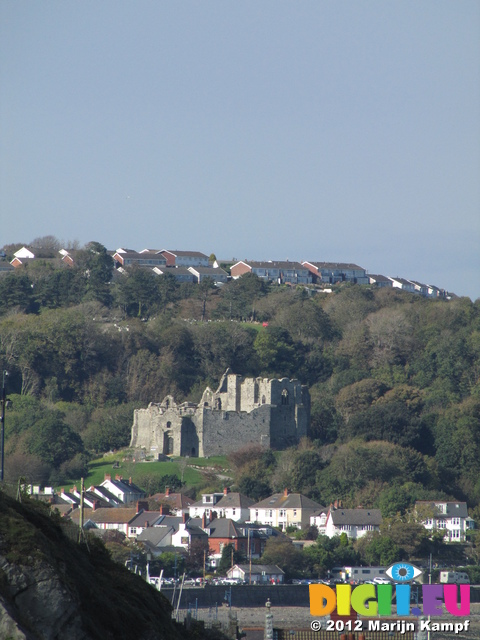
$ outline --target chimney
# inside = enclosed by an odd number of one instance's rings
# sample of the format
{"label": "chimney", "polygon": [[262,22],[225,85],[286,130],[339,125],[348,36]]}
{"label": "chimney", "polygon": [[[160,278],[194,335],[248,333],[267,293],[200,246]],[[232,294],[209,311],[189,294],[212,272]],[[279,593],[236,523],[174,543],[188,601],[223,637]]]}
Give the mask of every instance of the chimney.
{"label": "chimney", "polygon": [[182,515],[182,520],[184,524],[186,524],[189,518],[188,514],[184,512]]}
{"label": "chimney", "polygon": [[111,475],[109,474],[105,474],[104,479],[104,481],[111,481]]}
{"label": "chimney", "polygon": [[167,505],[160,504],[160,514],[163,515],[169,515],[170,513],[170,507]]}
{"label": "chimney", "polygon": [[149,526],[149,522],[147,521],[145,521],[145,528],[148,528]]}
{"label": "chimney", "polygon": [[132,485],[132,477],[129,477],[129,485]]}
{"label": "chimney", "polygon": [[146,501],[142,501],[138,500],[136,504],[136,511],[137,515],[140,511],[148,511],[148,502]]}
{"label": "chimney", "polygon": [[207,518],[205,512],[204,512],[202,516],[202,521],[201,528],[204,529],[206,528],[207,522]]}
{"label": "chimney", "polygon": [[78,486],[74,485],[72,491],[73,492],[77,492],[77,487]]}
{"label": "chimney", "polygon": [[223,491],[225,497],[229,492],[229,489],[226,487],[224,487]]}
{"label": "chimney", "polygon": [[166,486],[165,489],[165,497],[168,497],[170,494],[170,487]]}
{"label": "chimney", "polygon": [[63,488],[61,488],[61,494],[64,494],[65,493],[65,489]]}
{"label": "chimney", "polygon": [[98,500],[94,500],[93,502],[92,509],[94,511],[98,508],[100,507],[100,502]]}
{"label": "chimney", "polygon": [[337,509],[339,505],[338,506],[338,501],[337,498],[334,502],[334,508]]}
{"label": "chimney", "polygon": [[115,475],[115,479],[116,481],[120,481],[122,480],[122,476],[121,476],[117,474]]}
{"label": "chimney", "polygon": [[284,491],[284,497],[287,497],[288,495],[288,488],[285,488]]}

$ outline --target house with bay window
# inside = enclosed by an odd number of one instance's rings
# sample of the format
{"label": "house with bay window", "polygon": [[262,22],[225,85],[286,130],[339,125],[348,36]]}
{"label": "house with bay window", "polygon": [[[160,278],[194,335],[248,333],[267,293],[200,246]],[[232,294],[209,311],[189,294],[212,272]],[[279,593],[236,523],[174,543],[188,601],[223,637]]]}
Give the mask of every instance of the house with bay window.
{"label": "house with bay window", "polygon": [[442,532],[445,540],[449,542],[465,542],[467,530],[475,528],[475,524],[473,519],[469,517],[466,502],[454,501],[417,501],[415,504],[415,510],[423,525],[428,530],[434,530]]}

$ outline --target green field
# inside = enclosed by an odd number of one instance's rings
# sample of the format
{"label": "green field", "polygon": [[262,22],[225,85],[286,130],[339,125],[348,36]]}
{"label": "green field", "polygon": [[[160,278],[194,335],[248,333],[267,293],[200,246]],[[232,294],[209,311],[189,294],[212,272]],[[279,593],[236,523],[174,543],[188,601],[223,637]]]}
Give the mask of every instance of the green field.
{"label": "green field", "polygon": [[[104,480],[107,473],[113,478],[117,475],[127,478],[132,478],[133,483],[142,488],[147,477],[160,477],[166,475],[176,475],[178,479],[182,477],[182,468],[183,460],[178,458],[173,459],[169,462],[134,462],[128,459],[125,450],[91,461],[88,466],[89,472],[84,481],[86,489],[93,485],[100,485]],[[228,465],[226,457],[219,456],[210,458],[189,458],[186,466],[183,470],[183,479],[187,487],[197,487],[203,484],[205,480],[205,474],[195,467],[205,468],[212,467],[216,472],[228,474]],[[81,479],[74,479],[69,482],[65,488],[75,485],[79,488]]]}

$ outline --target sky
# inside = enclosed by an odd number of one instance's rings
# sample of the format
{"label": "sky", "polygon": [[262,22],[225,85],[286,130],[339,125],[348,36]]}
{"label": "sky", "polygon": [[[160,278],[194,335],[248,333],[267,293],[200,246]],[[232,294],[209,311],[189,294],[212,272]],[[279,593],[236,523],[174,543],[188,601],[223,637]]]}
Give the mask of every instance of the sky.
{"label": "sky", "polygon": [[480,3],[475,0],[314,0],[170,1],[158,0],[41,0],[4,0],[0,4],[0,246],[52,234],[65,242],[97,240],[109,248],[198,250],[221,259],[326,261],[356,263],[371,273],[418,280],[473,299],[480,298]]}

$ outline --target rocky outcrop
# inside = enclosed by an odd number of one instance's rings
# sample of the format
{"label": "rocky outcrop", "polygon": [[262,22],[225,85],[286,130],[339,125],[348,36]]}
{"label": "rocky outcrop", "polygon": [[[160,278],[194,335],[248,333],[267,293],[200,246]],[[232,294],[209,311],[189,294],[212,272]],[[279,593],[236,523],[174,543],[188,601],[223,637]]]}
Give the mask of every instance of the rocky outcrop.
{"label": "rocky outcrop", "polygon": [[[56,640],[60,638],[67,638],[71,640],[89,640],[89,636],[82,630],[82,622],[79,610],[78,598],[63,582],[52,566],[43,561],[27,558],[28,564],[11,564],[4,556],[0,555],[0,570],[2,574],[4,586],[4,592],[9,596],[9,606],[4,601],[5,615],[0,616],[0,621],[11,619],[10,627],[14,623],[13,619],[22,621],[25,627],[32,631],[28,633],[17,625],[16,637],[28,640],[32,640],[38,638],[42,640]],[[0,638],[7,638],[10,636],[0,633]]]}
{"label": "rocky outcrop", "polygon": [[[138,576],[131,573],[122,566],[112,561],[103,544],[96,538],[90,539],[89,548],[77,542],[78,533],[70,531],[69,537],[64,534],[64,526],[58,515],[52,516],[46,506],[27,499],[21,504],[0,492],[0,640],[185,640],[190,636],[186,629],[171,620],[171,605],[167,599]],[[195,636],[199,639],[208,637],[208,632],[201,631]]]}

